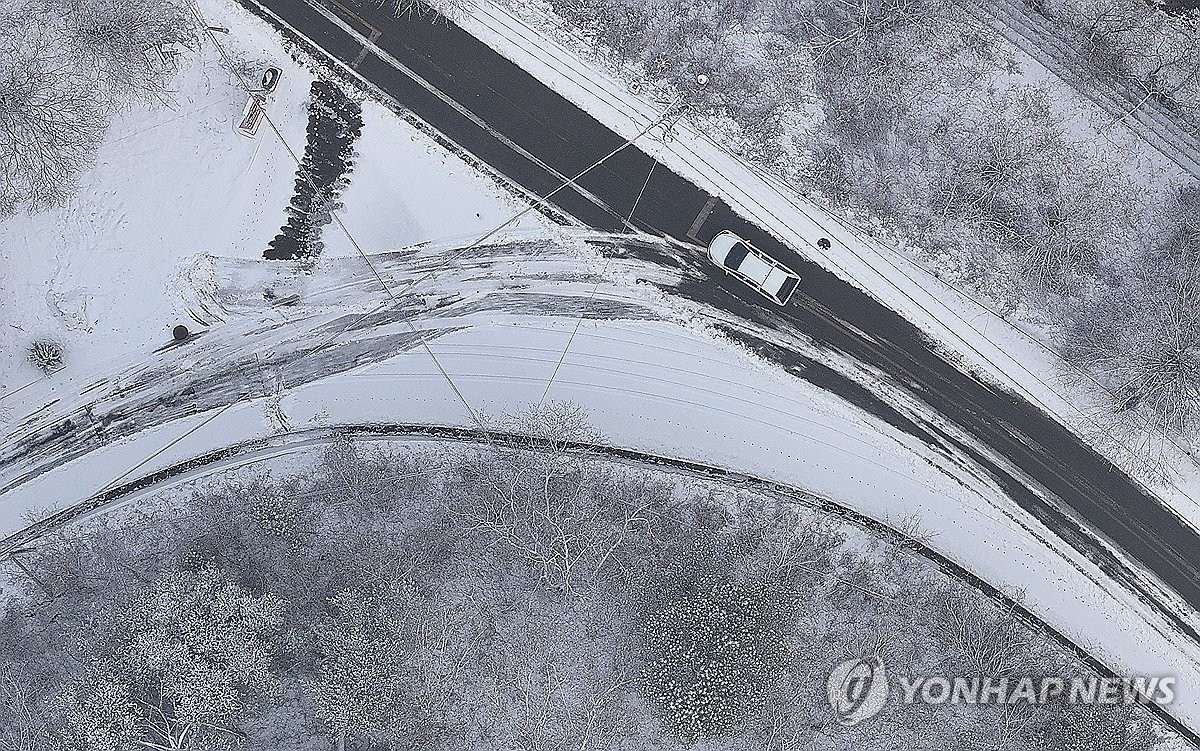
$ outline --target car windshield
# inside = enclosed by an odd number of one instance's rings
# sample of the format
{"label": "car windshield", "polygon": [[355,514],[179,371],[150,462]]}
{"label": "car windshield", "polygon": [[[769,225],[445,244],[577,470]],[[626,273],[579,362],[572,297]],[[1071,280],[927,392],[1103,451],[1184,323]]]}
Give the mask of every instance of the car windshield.
{"label": "car windshield", "polygon": [[725,266],[732,270],[737,270],[745,259],[749,253],[749,249],[743,242],[738,242],[732,246],[727,255],[725,261]]}
{"label": "car windshield", "polygon": [[778,295],[778,300],[781,302],[786,302],[798,283],[797,279],[793,277],[788,277],[781,286]]}

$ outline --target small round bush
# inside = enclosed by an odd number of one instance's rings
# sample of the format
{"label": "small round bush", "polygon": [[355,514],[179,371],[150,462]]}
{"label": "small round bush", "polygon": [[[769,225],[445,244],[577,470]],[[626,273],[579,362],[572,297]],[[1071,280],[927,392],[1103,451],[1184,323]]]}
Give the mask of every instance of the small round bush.
{"label": "small round bush", "polygon": [[64,354],[62,346],[52,340],[38,340],[31,345],[28,356],[29,361],[45,373],[49,374],[60,369],[64,366]]}

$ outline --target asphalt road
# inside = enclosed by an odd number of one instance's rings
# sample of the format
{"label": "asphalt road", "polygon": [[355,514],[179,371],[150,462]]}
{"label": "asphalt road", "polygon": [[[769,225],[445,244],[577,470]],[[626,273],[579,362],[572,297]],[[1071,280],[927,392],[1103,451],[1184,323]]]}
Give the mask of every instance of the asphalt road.
{"label": "asphalt road", "polygon": [[[687,235],[711,197],[633,145],[618,152],[578,180],[580,188],[561,190],[550,200],[559,211],[599,230],[622,231],[636,202],[631,222],[639,230],[703,244],[719,231],[729,228],[790,265],[803,276],[802,287],[786,309],[773,308],[754,293],[706,267],[699,245],[691,255],[646,260],[688,266],[704,279],[677,291],[752,321],[772,327],[794,327],[825,346],[881,370],[912,395],[988,449],[984,452],[929,425],[916,425],[875,394],[833,372],[734,326],[730,328],[765,356],[927,442],[969,456],[1031,513],[1174,621],[1181,630],[1200,638],[1181,618],[1174,616],[1092,537],[1088,529],[1115,544],[1177,593],[1193,609],[1200,607],[1200,536],[1134,481],[1052,419],[1020,397],[973,378],[942,357],[916,326],[790,249],[718,201],[692,239]],[[456,144],[532,194],[545,195],[623,144],[624,139],[453,24],[422,17],[391,18],[368,0],[344,0],[352,10],[321,0],[341,17],[437,90],[433,93],[364,48],[354,38],[301,0],[242,0],[261,15],[260,3],[330,55],[353,64],[359,74]]]}

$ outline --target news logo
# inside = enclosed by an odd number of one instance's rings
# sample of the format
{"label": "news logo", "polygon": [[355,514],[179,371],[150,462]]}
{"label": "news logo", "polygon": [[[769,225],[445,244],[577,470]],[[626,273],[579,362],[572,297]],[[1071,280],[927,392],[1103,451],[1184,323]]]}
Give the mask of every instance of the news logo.
{"label": "news logo", "polygon": [[878,655],[868,657],[845,660],[834,667],[827,680],[827,692],[830,704],[834,711],[838,722],[844,726],[852,726],[877,714],[887,702],[889,691],[888,677],[883,662]]}

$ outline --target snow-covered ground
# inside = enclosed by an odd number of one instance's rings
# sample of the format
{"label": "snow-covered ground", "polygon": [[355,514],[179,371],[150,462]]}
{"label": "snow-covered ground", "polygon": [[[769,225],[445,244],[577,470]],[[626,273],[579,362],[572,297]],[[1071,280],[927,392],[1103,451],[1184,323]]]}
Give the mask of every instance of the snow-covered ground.
{"label": "snow-covered ground", "polygon": [[[781,240],[901,313],[954,352],[962,353],[965,366],[991,381],[1018,392],[1085,438],[1109,435],[1111,426],[1103,415],[1112,412],[1099,389],[1086,389],[1063,380],[1061,360],[1032,332],[1017,327],[975,299],[948,285],[901,253],[877,241],[807,197],[797,194],[779,180],[739,159],[687,118],[678,121],[667,144],[654,150],[660,160],[696,184],[723,198],[740,213],[776,234]],[[565,45],[491,0],[478,0],[469,11],[456,17],[455,22],[620,134],[632,139],[662,115],[662,105],[646,95],[636,93],[609,72],[585,58],[582,49]],[[1184,447],[1165,445],[1172,476],[1152,488],[1165,504],[1193,524],[1200,524],[1200,467]],[[1127,459],[1110,445],[1099,445],[1120,465]],[[814,244],[820,236],[832,239],[832,248],[823,250]],[[540,18],[538,24],[555,29],[556,19]],[[1161,168],[1146,165],[1148,173]]]}
{"label": "snow-covered ground", "polygon": [[[896,525],[917,525],[934,547],[999,587],[1024,594],[1028,607],[1119,671],[1176,675],[1182,687],[1200,684],[1200,647],[1183,638],[1081,556],[1061,546],[990,483],[914,439],[713,337],[666,298],[626,280],[665,272],[601,260],[580,236],[528,214],[521,225],[410,290],[408,283],[523,208],[509,194],[381,107],[364,104],[366,123],[340,220],[326,230],[326,251],[297,306],[270,306],[261,292],[279,279],[260,254],[282,224],[304,138],[304,101],[312,74],[292,60],[265,25],[220,0],[205,0],[207,21],[233,29],[221,42],[246,60],[285,68],[269,113],[283,140],[265,126],[253,141],[232,133],[244,99],[209,44],[179,75],[177,106],[129,113],[116,120],[96,168],[84,175],[81,194],[64,209],[0,223],[4,329],[0,367],[6,453],[28,450],[0,473],[0,488],[22,480],[0,499],[0,532],[21,528],[27,512],[69,504],[104,488],[220,447],[301,428],[377,421],[472,426],[472,412],[506,412],[546,396],[582,403],[611,444],[730,468],[794,485]],[[1019,332],[771,182],[769,183],[682,124],[662,153],[671,167],[713,189],[803,251],[907,314],[1000,383],[1018,389],[1076,426],[1084,423],[1054,383],[1054,362]],[[623,133],[633,135],[659,114],[652,107],[486,3],[463,24]],[[22,358],[28,341],[47,334],[68,341],[68,366],[50,379],[41,377]],[[212,324],[191,342],[167,347],[170,327],[195,313]],[[1193,727],[1200,726],[1200,697],[1184,689],[1173,711]],[[810,243],[819,235],[835,239],[834,249],[823,255]],[[466,236],[396,253],[386,252],[449,235]],[[1195,507],[1181,494],[1170,499],[1195,519]],[[377,269],[397,294],[394,300],[378,285]]]}
{"label": "snow-covered ground", "polygon": [[[479,250],[396,302],[383,294],[373,271],[356,258],[326,263],[309,281],[305,297],[282,322],[258,294],[261,262],[218,259],[196,295],[223,318],[205,336],[220,338],[212,348],[177,347],[160,356],[172,364],[155,381],[161,396],[191,387],[203,413],[176,417],[163,402],[142,403],[137,421],[161,423],[37,475],[4,496],[6,530],[12,530],[17,512],[56,500],[66,504],[113,484],[249,438],[277,436],[287,429],[387,422],[473,426],[471,412],[497,414],[540,400],[561,356],[563,360],[547,397],[584,405],[610,444],[725,467],[793,485],[897,526],[912,525],[938,550],[1010,593],[1023,592],[1027,606],[1117,670],[1177,676],[1181,687],[1200,682],[1200,646],[1189,642],[1075,552],[1053,544],[1054,536],[1031,519],[991,483],[926,445],[875,420],[800,379],[781,373],[707,333],[656,291],[598,277],[603,267],[616,278],[657,273],[633,262],[604,262],[562,229],[557,244],[525,232]],[[89,402],[96,417],[116,415],[106,429],[117,432],[135,397],[120,377],[99,382],[88,394],[72,396],[66,383],[53,393],[16,395],[42,416],[79,414],[78,405]],[[437,265],[448,246],[436,245],[372,258],[372,265],[395,290]],[[1182,691],[1174,712],[1194,726],[1200,717],[1199,698]],[[336,336],[338,345],[310,354],[319,331]],[[409,330],[402,315],[411,314],[430,351]],[[370,312],[372,326],[356,326]]]}
{"label": "snow-covered ground", "polygon": [[[69,368],[57,378],[103,372],[108,365],[139,357],[167,343],[175,324],[192,325],[181,295],[180,279],[205,255],[258,259],[284,223],[295,180],[296,156],[304,153],[308,90],[314,72],[292,58],[270,26],[233,4],[215,0],[199,4],[208,23],[232,30],[216,37],[235,62],[256,74],[270,64],[284,71],[256,137],[246,138],[233,131],[247,98],[210,39],[204,36],[200,51],[186,58],[171,85],[176,94],[168,105],[141,105],[116,117],[93,168],[81,175],[79,192],[62,208],[0,221],[0,426],[5,409],[5,395],[41,376],[25,356],[32,341],[49,338],[63,343]],[[448,234],[484,233],[524,208],[502,188],[381,105],[364,102],[364,126],[351,185],[343,195],[342,222],[364,252],[377,252]],[[358,252],[335,224],[324,232],[329,256]],[[542,226],[539,216],[530,213],[518,226]]]}

